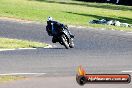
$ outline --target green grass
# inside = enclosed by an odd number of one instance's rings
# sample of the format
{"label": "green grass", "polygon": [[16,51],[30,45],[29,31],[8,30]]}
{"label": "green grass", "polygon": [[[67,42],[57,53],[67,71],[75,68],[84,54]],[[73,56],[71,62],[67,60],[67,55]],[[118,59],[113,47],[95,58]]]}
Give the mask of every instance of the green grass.
{"label": "green grass", "polygon": [[5,38],[0,38],[0,49],[8,49],[21,48],[29,48],[42,47],[46,47],[47,45],[47,44],[36,42],[29,41],[25,40],[11,39]]}
{"label": "green grass", "polygon": [[118,20],[122,22],[126,22],[130,24],[132,24],[132,6],[115,5],[111,4],[95,3],[81,2],[73,0],[74,1],[70,0],[0,0],[0,16],[3,17],[9,17],[25,19],[38,21],[43,22],[45,21],[46,22],[48,16],[52,16],[53,17],[57,20],[62,22],[66,24],[68,24],[80,26],[87,26],[100,28],[104,27],[103,28],[113,29],[112,28],[119,30],[125,30],[129,31],[132,30],[132,28],[118,27],[102,25],[89,24],[89,20],[90,21],[94,19],[101,19],[105,18]]}
{"label": "green grass", "polygon": [[25,78],[24,77],[14,76],[0,76],[0,83],[6,82],[13,81],[21,79]]}

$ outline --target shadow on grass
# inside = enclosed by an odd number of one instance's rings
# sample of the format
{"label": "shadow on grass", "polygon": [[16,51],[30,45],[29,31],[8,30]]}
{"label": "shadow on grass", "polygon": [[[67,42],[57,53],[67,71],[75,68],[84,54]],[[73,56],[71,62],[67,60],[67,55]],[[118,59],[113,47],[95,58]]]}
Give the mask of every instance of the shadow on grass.
{"label": "shadow on grass", "polygon": [[64,4],[73,5],[77,5],[89,7],[100,8],[114,10],[119,10],[126,11],[131,10],[132,12],[132,7],[130,6],[131,7],[124,6],[120,6],[109,4],[96,3],[92,3],[84,2],[86,3],[82,2],[83,3],[79,2],[81,3],[75,2],[74,3],[75,0],[73,2],[63,1],[56,1],[42,0],[28,0],[31,1],[38,1],[42,2],[53,3]]}
{"label": "shadow on grass", "polygon": [[115,18],[102,16],[90,14],[77,13],[71,12],[64,12],[66,13],[79,15],[84,16],[92,17],[96,19],[103,19],[114,20],[118,20],[118,21],[127,23],[132,24],[132,19],[124,17],[121,17]]}

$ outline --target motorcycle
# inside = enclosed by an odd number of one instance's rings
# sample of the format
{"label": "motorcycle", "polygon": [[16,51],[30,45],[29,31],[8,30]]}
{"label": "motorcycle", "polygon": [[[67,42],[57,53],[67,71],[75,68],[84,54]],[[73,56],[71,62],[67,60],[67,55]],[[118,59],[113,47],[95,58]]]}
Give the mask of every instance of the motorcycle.
{"label": "motorcycle", "polygon": [[52,41],[54,43],[58,42],[62,45],[64,45],[66,49],[73,48],[74,48],[74,44],[73,40],[74,36],[71,36],[68,30],[68,28],[66,24],[65,27],[61,28],[58,29],[60,30],[55,31]]}

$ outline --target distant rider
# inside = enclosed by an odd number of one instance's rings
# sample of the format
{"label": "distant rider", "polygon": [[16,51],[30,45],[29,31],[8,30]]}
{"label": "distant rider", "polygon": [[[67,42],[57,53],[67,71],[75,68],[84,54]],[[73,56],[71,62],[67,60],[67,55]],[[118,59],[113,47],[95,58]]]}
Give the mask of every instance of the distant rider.
{"label": "distant rider", "polygon": [[56,39],[55,35],[57,30],[61,29],[62,28],[66,29],[70,35],[72,39],[73,37],[74,39],[74,37],[68,29],[67,26],[66,26],[63,24],[56,21],[54,21],[52,17],[48,17],[47,23],[46,30],[49,36],[53,36],[52,41],[54,43],[58,42],[56,40]]}

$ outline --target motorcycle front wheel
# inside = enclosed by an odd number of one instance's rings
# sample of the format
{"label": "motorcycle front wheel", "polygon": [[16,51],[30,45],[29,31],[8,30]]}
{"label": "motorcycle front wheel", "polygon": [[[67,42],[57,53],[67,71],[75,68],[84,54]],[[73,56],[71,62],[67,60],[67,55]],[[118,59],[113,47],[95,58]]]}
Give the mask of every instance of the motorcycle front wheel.
{"label": "motorcycle front wheel", "polygon": [[73,38],[71,38],[69,46],[70,48],[74,48],[74,45]]}
{"label": "motorcycle front wheel", "polygon": [[66,49],[69,49],[70,48],[69,45],[67,37],[63,34],[61,36],[61,40]]}

